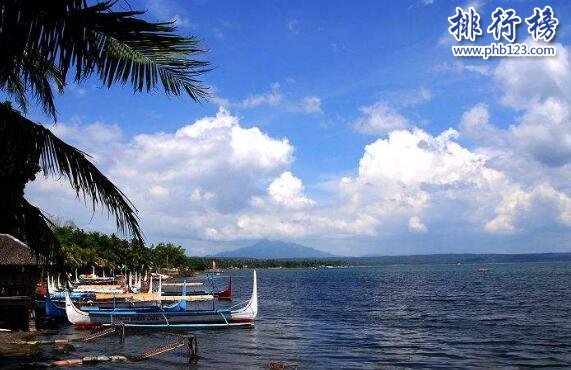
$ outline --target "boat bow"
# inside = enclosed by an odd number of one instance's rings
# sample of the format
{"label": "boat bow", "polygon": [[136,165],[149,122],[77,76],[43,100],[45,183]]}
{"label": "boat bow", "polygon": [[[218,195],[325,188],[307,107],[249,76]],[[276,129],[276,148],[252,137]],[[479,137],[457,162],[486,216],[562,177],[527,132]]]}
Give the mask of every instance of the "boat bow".
{"label": "boat bow", "polygon": [[90,324],[90,319],[89,314],[78,309],[72,301],[68,290],[65,290],[65,310],[68,321],[72,324]]}

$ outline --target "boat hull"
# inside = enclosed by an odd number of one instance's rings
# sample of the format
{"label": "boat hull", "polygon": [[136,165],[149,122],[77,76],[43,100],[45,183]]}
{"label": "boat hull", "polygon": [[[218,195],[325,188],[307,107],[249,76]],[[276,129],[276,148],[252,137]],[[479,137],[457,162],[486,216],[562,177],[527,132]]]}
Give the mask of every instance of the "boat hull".
{"label": "boat hull", "polygon": [[96,326],[123,325],[127,327],[152,328],[170,328],[215,327],[240,326],[252,325],[257,315],[257,290],[256,273],[254,270],[254,279],[252,295],[249,301],[233,307],[242,306],[235,309],[203,310],[192,310],[175,312],[163,310],[139,312],[132,310],[96,311],[87,311],[77,308],[70,298],[66,295],[66,314],[69,321],[73,324],[83,326]]}
{"label": "boat hull", "polygon": [[128,327],[162,327],[198,324],[208,325],[215,324],[225,325],[232,324],[240,324],[245,325],[253,323],[254,319],[249,315],[232,314],[231,312],[222,312],[210,311],[202,313],[190,311],[186,312],[156,312],[148,313],[140,312],[136,314],[116,312],[112,314],[108,314],[90,313],[88,320],[81,320],[78,324],[89,324],[98,326],[121,325]]}

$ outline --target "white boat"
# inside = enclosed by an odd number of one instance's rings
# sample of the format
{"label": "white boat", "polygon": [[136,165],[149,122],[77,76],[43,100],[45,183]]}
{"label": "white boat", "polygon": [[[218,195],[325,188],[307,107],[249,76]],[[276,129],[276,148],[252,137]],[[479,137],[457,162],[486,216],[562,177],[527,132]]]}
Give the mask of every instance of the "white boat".
{"label": "white boat", "polygon": [[253,285],[251,298],[247,301],[231,307],[223,309],[201,310],[189,310],[177,312],[167,311],[160,309],[142,312],[134,310],[98,311],[87,311],[79,309],[72,301],[68,293],[66,292],[65,304],[66,314],[69,322],[75,325],[84,327],[95,326],[105,326],[122,325],[126,327],[145,328],[191,328],[208,327],[213,328],[239,326],[252,326],[256,317],[258,310],[257,287],[256,271],[253,271]]}

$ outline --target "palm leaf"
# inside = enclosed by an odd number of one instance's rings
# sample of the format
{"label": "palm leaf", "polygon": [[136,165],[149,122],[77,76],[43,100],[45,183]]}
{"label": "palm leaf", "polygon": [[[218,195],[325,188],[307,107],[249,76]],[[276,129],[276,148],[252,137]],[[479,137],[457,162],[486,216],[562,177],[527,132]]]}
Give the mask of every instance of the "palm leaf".
{"label": "palm leaf", "polygon": [[[143,237],[139,226],[135,208],[122,192],[97,169],[89,160],[84,152],[64,142],[58,138],[48,129],[25,118],[5,105],[0,105],[0,143],[6,148],[17,148],[21,146],[28,152],[30,143],[34,146],[38,154],[36,159],[45,176],[66,177],[78,196],[91,199],[94,212],[97,205],[103,206],[111,214],[115,216],[117,228],[122,232],[131,234],[138,240],[142,241]],[[13,156],[13,152],[7,155]]]}
{"label": "palm leaf", "polygon": [[[114,1],[102,2],[89,6],[82,0],[56,0],[37,2],[22,0],[0,0],[0,44],[4,46],[0,58],[0,88],[7,88],[8,77],[20,69],[27,52],[43,58],[45,62],[56,67],[65,81],[69,71],[74,69],[74,79],[78,82],[95,73],[107,87],[115,83],[130,84],[136,92],[150,91],[160,85],[167,94],[180,95],[184,92],[197,102],[208,96],[208,89],[201,84],[199,76],[209,70],[207,62],[194,59],[195,56],[204,52],[194,37],[181,37],[174,34],[175,28],[172,23],[151,23],[136,17],[145,13],[140,11],[117,12],[112,10]],[[49,108],[48,113],[55,115]]]}
{"label": "palm leaf", "polygon": [[29,247],[35,252],[37,256],[41,257],[43,263],[49,263],[53,265],[57,268],[63,266],[65,259],[61,250],[60,244],[53,232],[51,228],[51,223],[38,208],[30,204],[23,198],[21,211],[22,221],[22,232],[17,237],[26,242]]}
{"label": "palm leaf", "polygon": [[0,86],[3,85],[8,94],[13,96],[18,104],[25,113],[27,110],[27,105],[26,92],[30,93],[42,106],[46,112],[55,117],[56,112],[52,88],[54,84],[60,93],[62,94],[65,84],[62,74],[54,64],[39,57],[32,51],[25,51],[21,63],[12,70],[10,74],[6,75],[3,84],[0,81]]}

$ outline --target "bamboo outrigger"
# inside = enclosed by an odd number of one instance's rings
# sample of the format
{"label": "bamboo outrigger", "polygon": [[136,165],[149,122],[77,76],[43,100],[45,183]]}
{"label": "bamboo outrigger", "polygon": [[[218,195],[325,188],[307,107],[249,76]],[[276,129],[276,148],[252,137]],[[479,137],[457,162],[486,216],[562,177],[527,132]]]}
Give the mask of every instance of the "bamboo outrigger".
{"label": "bamboo outrigger", "polygon": [[95,293],[95,300],[97,301],[117,299],[121,299],[128,300],[134,302],[159,301],[176,301],[180,300],[191,301],[205,301],[214,299],[214,295],[210,294],[196,295],[187,295],[183,296],[173,295],[163,295],[159,292],[154,292],[150,293],[122,293],[118,294],[102,293]]}
{"label": "bamboo outrigger", "polygon": [[68,293],[66,293],[66,314],[68,319],[72,324],[83,327],[96,326],[108,326],[121,325],[125,327],[142,328],[167,328],[171,329],[206,328],[214,328],[238,326],[252,326],[258,311],[257,291],[256,270],[253,274],[253,285],[251,298],[247,301],[226,309],[198,310],[190,310],[175,312],[166,311],[161,309],[142,312],[134,310],[111,311],[107,310],[103,311],[96,310],[90,311],[79,309],[72,301]]}

